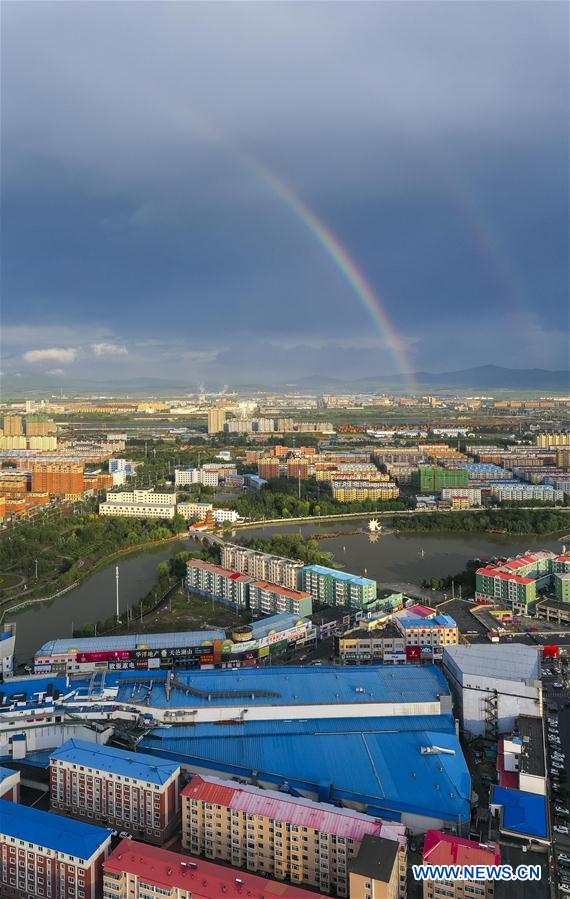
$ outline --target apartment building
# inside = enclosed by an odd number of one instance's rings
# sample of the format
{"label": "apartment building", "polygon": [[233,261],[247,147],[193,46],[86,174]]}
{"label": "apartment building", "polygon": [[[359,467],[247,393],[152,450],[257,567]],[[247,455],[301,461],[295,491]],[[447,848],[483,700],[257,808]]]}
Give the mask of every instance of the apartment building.
{"label": "apartment building", "polygon": [[73,816],[105,823],[153,843],[162,843],[178,825],[179,813],[180,766],[147,754],[124,751],[117,748],[76,739],[71,739],[50,755],[50,806]]}
{"label": "apartment building", "polygon": [[399,495],[399,488],[394,482],[365,479],[340,479],[336,478],[331,480],[331,487],[333,498],[340,502],[346,502],[363,501],[368,499],[373,500],[385,501],[397,498]]}
{"label": "apartment building", "polygon": [[55,495],[82,494],[85,488],[83,463],[77,462],[37,462],[31,459],[29,465],[31,472],[31,491],[37,493],[47,493]]}
{"label": "apartment building", "polygon": [[7,768],[0,766],[0,799],[17,803],[20,801],[20,782],[21,778],[20,771]]}
{"label": "apartment building", "polygon": [[386,823],[355,811],[291,796],[287,794],[209,776],[195,775],[182,792],[182,846],[191,852],[222,860],[234,866],[262,873],[279,880],[286,880],[314,887],[328,894],[348,896],[348,866],[356,856],[365,835],[370,834],[391,839],[405,852],[405,827],[398,823]]}
{"label": "apartment building", "polygon": [[214,408],[208,411],[208,434],[218,433],[223,431],[226,420],[226,410]]}
{"label": "apartment building", "polygon": [[[500,865],[501,861],[499,846],[495,843],[480,844],[480,843],[435,830],[429,830],[426,834],[423,855],[423,865],[450,865],[471,866],[482,865],[487,866]],[[466,880],[444,881],[424,880],[423,885],[423,899],[473,899],[477,897],[488,899],[494,896],[494,881],[480,881]]]}
{"label": "apartment building", "polygon": [[107,493],[105,501],[99,504],[99,515],[147,518],[173,518],[176,513],[176,503],[177,497],[175,493],[161,493],[150,490],[142,490],[124,491],[113,493]]}
{"label": "apartment building", "polygon": [[221,566],[201,560],[188,560],[186,583],[188,589],[208,597],[212,597],[220,602],[233,605],[239,608],[246,608],[249,600],[248,587],[253,578],[229,570]]}
{"label": "apartment building", "polygon": [[312,597],[308,592],[292,590],[262,581],[255,581],[248,586],[250,610],[258,610],[268,615],[290,612],[300,616],[310,616],[312,612]]}
{"label": "apartment building", "polygon": [[298,590],[300,573],[303,567],[303,563],[299,561],[277,556],[234,544],[225,544],[222,548],[221,563],[224,568],[231,569],[243,574],[247,574],[259,580],[285,587],[291,590]]}
{"label": "apartment building", "polygon": [[0,825],[0,895],[5,899],[100,899],[102,888],[103,862],[108,853],[111,841],[111,830],[11,802],[1,800]]}
{"label": "apartment building", "polygon": [[368,834],[363,839],[358,854],[349,866],[349,891],[350,899],[401,899],[406,896],[406,854],[396,841]]}
{"label": "apartment building", "polygon": [[309,565],[301,568],[301,585],[303,590],[309,593],[315,600],[331,606],[344,606],[348,608],[363,610],[370,604],[376,601],[377,593],[376,581],[320,565]]}
{"label": "apartment building", "polygon": [[547,502],[551,504],[560,503],[564,502],[564,492],[555,488],[554,486],[546,484],[533,484],[515,483],[517,484],[499,485],[492,486],[491,491],[492,496],[501,502],[513,502],[530,501]]}
{"label": "apartment building", "polygon": [[124,840],[107,859],[104,866],[103,899],[122,899],[127,896],[131,899],[206,899],[245,899],[317,899],[320,894],[291,885],[270,881],[260,876],[236,870],[196,858],[192,858],[167,850],[133,841]]}
{"label": "apartment building", "polygon": [[482,498],[482,493],[481,488],[469,487],[449,487],[441,489],[441,498],[444,500],[452,500],[457,497],[466,498],[468,502],[468,507],[476,507],[481,506]]}

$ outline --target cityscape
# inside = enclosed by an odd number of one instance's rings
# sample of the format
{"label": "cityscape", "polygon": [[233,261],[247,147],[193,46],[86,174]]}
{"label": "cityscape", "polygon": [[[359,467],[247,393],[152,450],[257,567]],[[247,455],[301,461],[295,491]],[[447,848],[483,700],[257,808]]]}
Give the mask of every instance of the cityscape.
{"label": "cityscape", "polygon": [[570,7],[557,3],[191,3],[11,3],[2,0],[2,392],[0,396],[0,898],[7,899],[562,899],[570,893],[570,355],[568,160]]}

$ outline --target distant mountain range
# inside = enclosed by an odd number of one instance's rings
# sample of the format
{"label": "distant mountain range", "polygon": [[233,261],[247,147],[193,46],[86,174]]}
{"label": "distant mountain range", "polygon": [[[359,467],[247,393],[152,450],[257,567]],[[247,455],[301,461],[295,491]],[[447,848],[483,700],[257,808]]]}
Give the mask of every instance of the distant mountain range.
{"label": "distant mountain range", "polygon": [[[492,365],[484,365],[456,371],[440,372],[419,371],[412,375],[413,384],[418,388],[445,389],[449,390],[470,388],[480,390],[501,389],[525,391],[535,391],[570,392],[570,372],[566,370],[528,369],[515,369]],[[4,375],[2,385],[2,392],[5,397],[12,396],[58,394],[62,388],[64,395],[96,392],[100,394],[141,396],[150,394],[165,395],[195,393],[197,385],[194,381],[141,377],[112,381],[98,381],[91,379],[73,379],[72,386],[59,376],[44,374],[40,377],[34,373],[23,373],[19,376]],[[345,380],[329,376],[312,375],[296,379],[282,378],[268,382],[266,373],[260,373],[260,383],[232,383],[230,389],[256,391],[260,386],[293,390],[370,392],[396,389],[409,390],[409,380],[401,375],[377,375],[351,380]],[[221,382],[217,384],[210,383],[205,386],[207,390],[219,390],[224,386]]]}

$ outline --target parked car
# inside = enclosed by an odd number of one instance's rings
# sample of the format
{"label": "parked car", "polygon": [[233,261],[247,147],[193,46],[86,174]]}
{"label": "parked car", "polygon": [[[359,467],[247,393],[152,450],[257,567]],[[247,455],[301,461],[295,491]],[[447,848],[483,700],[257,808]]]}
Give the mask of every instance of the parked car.
{"label": "parked car", "polygon": [[553,682],[552,686],[556,689],[561,689],[565,686],[564,685],[562,682],[558,681],[554,682]]}
{"label": "parked car", "polygon": [[120,832],[119,836],[123,839],[132,839],[132,837],[129,833],[122,831],[124,832]]}
{"label": "parked car", "polygon": [[565,835],[569,835],[570,831],[567,825],[554,825],[553,830],[558,833]]}
{"label": "parked car", "polygon": [[558,856],[558,860],[564,862],[570,863],[570,855],[569,855],[565,853],[560,853]]}

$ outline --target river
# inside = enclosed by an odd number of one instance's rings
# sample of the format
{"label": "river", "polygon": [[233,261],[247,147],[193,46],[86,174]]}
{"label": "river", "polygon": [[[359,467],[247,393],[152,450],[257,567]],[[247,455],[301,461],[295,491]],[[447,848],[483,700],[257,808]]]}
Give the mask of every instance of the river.
{"label": "river", "polygon": [[402,582],[421,584],[422,580],[434,577],[442,578],[463,571],[469,559],[502,556],[513,556],[528,550],[548,549],[560,553],[563,545],[555,538],[535,536],[514,537],[484,534],[445,534],[381,535],[372,543],[367,529],[367,519],[343,521],[339,521],[302,525],[278,525],[240,531],[243,537],[268,537],[282,533],[299,533],[305,537],[361,529],[363,533],[326,538],[320,541],[320,550],[333,553],[336,559],[347,571],[376,579],[380,585]]}
{"label": "river", "polygon": [[16,652],[18,663],[29,661],[37,649],[50,639],[71,636],[73,628],[108,618],[116,611],[116,598],[115,567],[119,565],[119,592],[121,612],[134,605],[153,588],[157,580],[157,565],[182,550],[194,549],[196,545],[193,541],[180,539],[124,556],[96,572],[76,588],[48,603],[37,604],[14,616],[17,626]]}
{"label": "river", "polygon": [[[380,586],[405,582],[420,585],[423,579],[448,576],[464,569],[469,559],[516,555],[527,550],[547,549],[561,552],[562,545],[556,538],[532,536],[516,538],[482,534],[380,535],[374,544],[366,530],[367,522],[366,518],[359,520],[326,522],[303,525],[276,525],[240,530],[238,537],[267,537],[283,533],[299,533],[306,537],[362,529],[361,533],[321,539],[320,547],[324,551],[331,552],[347,571],[376,579]],[[115,561],[90,577],[78,587],[48,604],[39,604],[15,616],[17,624],[17,656],[19,664],[29,660],[40,646],[49,639],[71,635],[73,628],[107,618],[115,612]],[[156,570],[159,563],[180,551],[198,547],[193,541],[177,540],[164,545],[144,550],[119,560],[121,611],[136,604],[156,583]]]}

